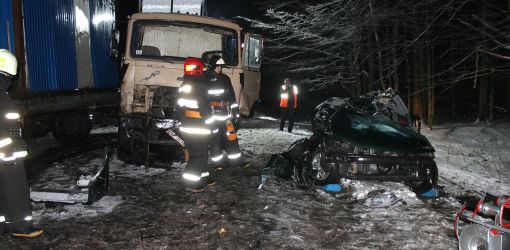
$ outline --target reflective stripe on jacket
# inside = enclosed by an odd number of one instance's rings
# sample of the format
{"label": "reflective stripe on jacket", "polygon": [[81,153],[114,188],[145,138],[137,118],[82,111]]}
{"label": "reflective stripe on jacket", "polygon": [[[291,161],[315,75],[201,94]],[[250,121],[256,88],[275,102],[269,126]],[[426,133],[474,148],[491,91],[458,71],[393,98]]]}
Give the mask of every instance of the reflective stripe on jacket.
{"label": "reflective stripe on jacket", "polygon": [[291,94],[293,95],[294,105],[294,109],[297,108],[297,102],[298,98],[297,97],[298,93],[298,89],[295,85],[291,85],[292,87],[292,93],[289,92],[291,92],[290,89],[289,90],[285,84],[281,86],[281,96],[280,107],[283,108],[287,108],[289,100],[289,94]]}

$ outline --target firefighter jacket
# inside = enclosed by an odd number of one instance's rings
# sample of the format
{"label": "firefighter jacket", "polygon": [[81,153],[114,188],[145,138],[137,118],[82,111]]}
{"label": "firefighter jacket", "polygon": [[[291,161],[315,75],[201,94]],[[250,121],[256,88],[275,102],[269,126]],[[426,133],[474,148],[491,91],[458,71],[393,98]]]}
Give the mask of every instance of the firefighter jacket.
{"label": "firefighter jacket", "polygon": [[222,73],[221,74],[217,74],[211,71],[206,72],[206,77],[209,81],[209,87],[208,91],[209,103],[213,110],[213,114],[215,119],[224,121],[229,118],[237,118],[232,116],[237,116],[238,112],[238,105],[236,102],[235,94],[230,78],[226,75]]}
{"label": "firefighter jacket", "polygon": [[[214,129],[210,142],[211,159],[215,162],[220,161],[223,157],[223,148],[227,153],[227,157],[231,160],[235,160],[241,157],[241,152],[239,147],[238,140],[233,121],[232,120],[238,118],[238,104],[236,103],[235,94],[229,77],[224,74],[220,74],[210,71],[206,73],[209,80],[209,88],[208,92],[209,96],[209,103],[213,111],[213,124]],[[216,130],[219,133],[214,133]]]}
{"label": "firefighter jacket", "polygon": [[14,161],[17,159],[25,157],[27,153],[24,141],[22,137],[20,122],[21,117],[15,104],[8,94],[7,92],[10,82],[6,77],[1,76],[0,83],[0,164],[3,162],[9,162]]}
{"label": "firefighter jacket", "polygon": [[180,130],[182,133],[206,135],[211,134],[211,128],[206,124],[206,120],[211,119],[212,112],[208,102],[208,86],[207,82],[203,77],[189,76],[185,76],[184,81],[179,90],[179,97],[177,103],[182,109]]}
{"label": "firefighter jacket", "polygon": [[286,108],[290,105],[291,107],[292,105],[295,110],[297,108],[298,96],[298,89],[295,85],[291,84],[289,85],[283,84],[280,89],[281,93],[280,97],[281,97],[280,103],[280,107],[282,108]]}

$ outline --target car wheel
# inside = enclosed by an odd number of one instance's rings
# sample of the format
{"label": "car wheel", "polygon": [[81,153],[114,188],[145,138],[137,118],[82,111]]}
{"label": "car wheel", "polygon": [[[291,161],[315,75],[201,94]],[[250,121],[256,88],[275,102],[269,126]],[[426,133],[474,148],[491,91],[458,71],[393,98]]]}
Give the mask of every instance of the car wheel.
{"label": "car wheel", "polygon": [[436,185],[438,178],[438,170],[436,165],[435,163],[431,165],[426,167],[423,167],[420,174],[423,176],[421,180],[417,181],[407,182],[407,185],[411,186],[412,191],[418,194],[421,194],[429,190],[434,186]]}
{"label": "car wheel", "polygon": [[311,164],[310,168],[312,172],[312,177],[315,183],[316,184],[321,186],[327,184],[338,183],[340,179],[340,175],[338,165],[334,163],[326,163],[326,156],[321,145],[319,145],[313,152],[310,160],[310,164]]}

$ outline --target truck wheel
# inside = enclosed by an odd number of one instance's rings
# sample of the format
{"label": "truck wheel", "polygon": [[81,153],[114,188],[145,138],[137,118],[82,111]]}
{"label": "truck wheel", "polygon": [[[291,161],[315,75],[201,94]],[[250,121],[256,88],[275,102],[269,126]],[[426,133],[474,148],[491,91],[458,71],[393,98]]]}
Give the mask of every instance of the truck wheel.
{"label": "truck wheel", "polygon": [[254,115],[259,102],[260,101],[256,101],[252,106],[250,110],[250,112],[248,118],[252,118]]}
{"label": "truck wheel", "polygon": [[56,117],[53,124],[52,133],[55,138],[60,142],[64,144],[70,144],[79,142],[85,140],[89,136],[92,126],[92,122],[90,118],[89,113],[85,111],[74,111],[67,113],[63,113]]}
{"label": "truck wheel", "polygon": [[425,167],[424,166],[422,170],[423,172],[421,173],[423,179],[419,181],[407,182],[406,184],[410,186],[413,192],[418,193],[416,194],[421,194],[429,190],[434,186],[437,184],[438,176],[438,171],[437,166],[438,165],[434,164],[433,165]]}
{"label": "truck wheel", "polygon": [[24,118],[23,121],[23,131],[22,135],[25,140],[29,140],[37,138],[46,136],[51,130],[53,123],[53,118],[50,114],[45,116],[41,116],[29,118]]}
{"label": "truck wheel", "polygon": [[143,132],[139,131],[134,131],[131,135],[128,146],[129,144],[130,150],[129,148],[130,162],[131,162],[138,165],[142,165],[146,164],[147,151],[147,147],[146,143],[147,143],[145,134]]}
{"label": "truck wheel", "polygon": [[334,183],[339,183],[340,177],[339,169],[337,164],[333,163],[326,163],[325,158],[325,154],[322,147],[318,146],[313,152],[310,160],[310,164],[311,164],[310,168],[312,172],[312,177],[315,183],[316,184],[321,186]]}
{"label": "truck wheel", "polygon": [[129,160],[130,152],[130,139],[127,133],[127,132],[123,126],[119,125],[118,132],[118,139],[117,144],[118,142],[117,153],[118,157],[120,160],[127,161]]}

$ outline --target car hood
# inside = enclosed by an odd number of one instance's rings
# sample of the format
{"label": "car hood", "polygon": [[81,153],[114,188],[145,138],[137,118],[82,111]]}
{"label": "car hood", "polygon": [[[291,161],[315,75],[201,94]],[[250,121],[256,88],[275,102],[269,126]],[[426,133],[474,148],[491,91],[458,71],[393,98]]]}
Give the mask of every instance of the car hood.
{"label": "car hood", "polygon": [[368,115],[364,115],[357,112],[349,107],[345,106],[337,110],[337,111],[331,118],[331,126],[333,135],[336,139],[340,139],[357,146],[386,152],[405,153],[413,154],[422,153],[433,153],[434,149],[426,137],[420,134],[410,127],[400,125],[389,120],[383,119]]}

